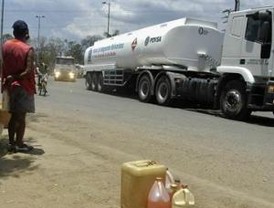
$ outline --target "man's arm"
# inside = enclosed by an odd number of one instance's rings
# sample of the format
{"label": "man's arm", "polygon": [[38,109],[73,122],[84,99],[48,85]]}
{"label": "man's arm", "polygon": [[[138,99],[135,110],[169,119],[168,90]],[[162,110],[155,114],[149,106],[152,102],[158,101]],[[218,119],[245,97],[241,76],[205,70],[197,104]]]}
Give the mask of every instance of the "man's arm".
{"label": "man's arm", "polygon": [[27,58],[27,63],[26,70],[19,75],[19,77],[22,77],[34,70],[33,64],[34,62],[34,52],[32,48],[28,53]]}
{"label": "man's arm", "polygon": [[33,49],[30,49],[27,55],[27,57],[26,70],[20,74],[18,75],[10,75],[6,78],[9,80],[17,79],[21,79],[23,77],[27,74],[34,70],[33,64],[34,62],[34,53]]}

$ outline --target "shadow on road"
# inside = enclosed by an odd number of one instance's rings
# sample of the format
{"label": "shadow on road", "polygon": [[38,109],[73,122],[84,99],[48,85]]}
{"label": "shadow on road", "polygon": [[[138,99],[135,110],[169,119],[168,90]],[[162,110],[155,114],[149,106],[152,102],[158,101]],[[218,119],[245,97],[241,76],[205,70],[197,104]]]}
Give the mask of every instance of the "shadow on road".
{"label": "shadow on road", "polygon": [[[213,116],[220,117],[226,119],[222,115],[220,110],[213,110],[209,108],[198,104],[187,102],[180,100],[175,100],[167,107],[174,108],[196,112],[205,114]],[[273,118],[255,115],[251,115],[249,119],[243,122],[249,123],[250,124],[254,124],[269,127],[274,127],[274,115]],[[138,96],[136,93],[132,93],[132,91],[115,90],[113,91],[105,92],[105,94],[113,95],[114,96],[118,96],[122,98],[133,99],[138,100]],[[150,103],[153,104],[157,105],[155,100]]]}
{"label": "shadow on road", "polygon": [[274,119],[272,118],[260,116],[255,115],[251,115],[250,119],[247,121],[248,123],[260,125],[270,127],[274,127]]}
{"label": "shadow on road", "polygon": [[[174,107],[186,110],[197,112],[214,116],[223,118],[225,119],[220,110],[213,110],[205,107],[203,108],[202,106],[193,104],[186,104],[178,102],[174,105],[171,106]],[[249,118],[246,121],[241,121],[244,122],[250,124],[254,124],[269,127],[274,127],[274,115],[273,118],[255,115],[253,115],[251,114]],[[238,121],[238,122],[242,122],[240,121]],[[194,106],[196,107],[193,107]]]}
{"label": "shadow on road", "polygon": [[[34,166],[32,165],[34,162],[36,158],[34,157],[27,157],[25,156],[21,153],[9,153],[7,148],[8,144],[8,139],[4,137],[3,137],[1,138],[0,139],[0,178],[13,176],[11,177],[19,177],[21,172],[33,171],[38,168],[38,165]],[[42,149],[38,148],[34,148],[33,150],[29,152],[23,154],[36,155],[41,155],[45,153]],[[28,140],[33,140],[32,138],[28,138]]]}

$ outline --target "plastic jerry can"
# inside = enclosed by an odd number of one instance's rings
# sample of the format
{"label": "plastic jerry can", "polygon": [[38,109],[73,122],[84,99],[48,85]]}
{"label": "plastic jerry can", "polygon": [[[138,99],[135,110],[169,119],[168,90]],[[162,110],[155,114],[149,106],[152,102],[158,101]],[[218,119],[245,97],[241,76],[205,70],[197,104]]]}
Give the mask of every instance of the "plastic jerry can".
{"label": "plastic jerry can", "polygon": [[149,193],[148,198],[147,208],[171,208],[171,202],[169,193],[167,191],[163,182],[164,181],[163,178],[159,177],[157,177],[154,183],[151,188]]}
{"label": "plastic jerry can", "polygon": [[168,189],[170,189],[171,184],[174,184],[175,182],[175,180],[171,172],[167,169],[166,172],[165,183],[165,187]]}
{"label": "plastic jerry can", "polygon": [[188,188],[181,188],[173,194],[172,201],[172,208],[178,208],[191,206],[195,204],[194,197],[194,196],[190,191]]}
{"label": "plastic jerry can", "polygon": [[121,180],[121,208],[147,208],[147,201],[149,192],[152,186],[155,181],[156,177],[160,177],[165,178],[166,171],[166,167],[163,165],[151,160],[142,160],[138,161],[134,161],[125,163],[122,165]]}

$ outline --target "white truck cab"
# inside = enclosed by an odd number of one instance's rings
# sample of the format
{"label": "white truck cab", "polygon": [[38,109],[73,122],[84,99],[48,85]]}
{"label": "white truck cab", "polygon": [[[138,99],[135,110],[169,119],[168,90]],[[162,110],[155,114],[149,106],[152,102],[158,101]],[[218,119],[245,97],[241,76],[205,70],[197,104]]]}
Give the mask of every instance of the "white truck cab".
{"label": "white truck cab", "polygon": [[[222,79],[226,80],[225,83],[231,82],[235,85],[239,85],[234,87],[230,85],[225,98],[221,98],[221,107],[224,112],[233,117],[238,113],[232,111],[235,111],[242,109],[245,113],[258,110],[269,110],[273,111],[274,101],[274,74],[273,70],[274,66],[274,51],[273,42],[274,38],[273,17],[273,7],[266,7],[262,8],[250,9],[247,10],[232,12],[229,16],[228,24],[225,33],[223,48],[221,65],[216,70],[222,75]],[[220,87],[219,91],[223,91],[224,88]],[[223,83],[223,87],[228,85]],[[241,107],[238,105],[243,105],[246,107]],[[240,92],[244,90],[246,92]]]}

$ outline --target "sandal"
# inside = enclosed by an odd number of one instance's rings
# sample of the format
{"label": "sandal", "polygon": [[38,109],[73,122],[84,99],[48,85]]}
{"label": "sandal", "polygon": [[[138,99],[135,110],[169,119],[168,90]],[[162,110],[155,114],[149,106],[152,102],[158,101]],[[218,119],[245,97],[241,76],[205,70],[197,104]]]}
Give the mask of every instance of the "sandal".
{"label": "sandal", "polygon": [[8,149],[7,147],[8,151],[8,152],[12,153],[16,153],[17,151],[16,146],[14,145],[8,144]]}
{"label": "sandal", "polygon": [[22,144],[24,145],[16,146],[16,151],[21,152],[28,152],[34,149],[32,146],[26,144]]}

